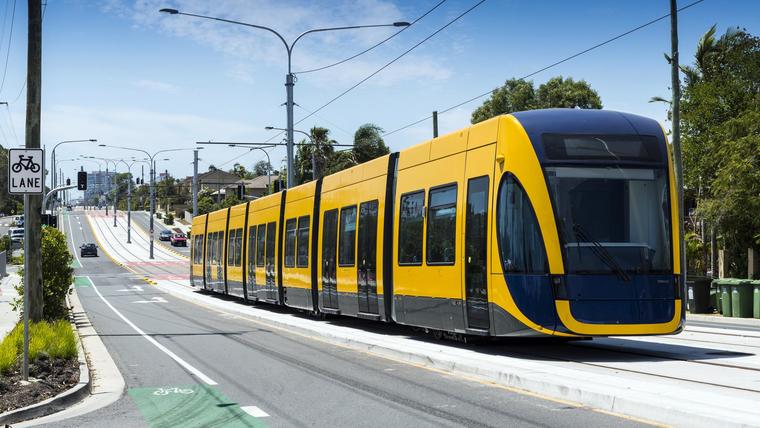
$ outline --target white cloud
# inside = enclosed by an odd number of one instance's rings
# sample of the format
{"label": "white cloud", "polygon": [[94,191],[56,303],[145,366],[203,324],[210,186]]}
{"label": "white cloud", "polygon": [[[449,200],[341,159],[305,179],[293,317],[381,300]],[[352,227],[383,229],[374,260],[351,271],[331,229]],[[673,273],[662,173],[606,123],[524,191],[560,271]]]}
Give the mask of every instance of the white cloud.
{"label": "white cloud", "polygon": [[176,86],[169,83],[151,80],[142,79],[131,83],[136,87],[150,90],[160,92],[169,93],[173,93],[177,92],[178,88]]}
{"label": "white cloud", "polygon": [[[229,75],[242,81],[251,82],[250,72],[239,72],[263,65],[285,68],[286,60],[285,47],[276,36],[263,30],[185,16],[173,16],[157,12],[160,8],[168,7],[191,13],[268,26],[278,31],[289,42],[295,39],[302,31],[314,28],[385,23],[413,19],[388,0],[344,0],[321,3],[272,0],[219,0],[212,2],[201,0],[141,0],[131,3],[126,0],[103,0],[101,8],[106,12],[129,18],[136,26],[148,29],[158,29],[162,32],[176,37],[188,39],[234,58],[241,63]],[[343,59],[368,47],[399,29],[390,28],[337,31],[309,34],[298,42],[293,52],[293,70],[297,71],[321,66]],[[423,36],[411,29],[404,34],[414,35],[408,40],[395,39],[383,46],[394,48],[391,52],[379,50],[330,71],[311,75],[320,81],[343,85],[352,84],[370,73]],[[421,61],[403,61],[392,65],[367,83],[384,86],[403,81],[448,79],[452,72],[445,67],[444,58],[431,56]]]}

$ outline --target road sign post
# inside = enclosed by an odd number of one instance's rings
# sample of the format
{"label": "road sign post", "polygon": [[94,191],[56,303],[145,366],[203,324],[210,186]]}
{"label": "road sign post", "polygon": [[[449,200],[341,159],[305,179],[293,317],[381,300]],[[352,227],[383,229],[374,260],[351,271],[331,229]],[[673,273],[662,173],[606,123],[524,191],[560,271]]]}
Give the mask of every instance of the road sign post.
{"label": "road sign post", "polygon": [[24,336],[22,374],[24,379],[28,380],[29,330],[30,296],[30,259],[29,255],[30,245],[30,236],[32,232],[32,223],[30,219],[32,215],[30,204],[30,195],[40,195],[44,193],[44,151],[40,149],[9,149],[8,173],[9,194],[24,194],[24,200],[24,311],[23,316],[24,320]]}

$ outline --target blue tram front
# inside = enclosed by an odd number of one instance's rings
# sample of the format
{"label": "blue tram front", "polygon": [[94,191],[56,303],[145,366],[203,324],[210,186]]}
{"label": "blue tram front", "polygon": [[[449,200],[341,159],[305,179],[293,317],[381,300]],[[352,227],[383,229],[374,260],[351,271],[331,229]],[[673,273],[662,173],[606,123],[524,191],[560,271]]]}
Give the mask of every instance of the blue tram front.
{"label": "blue tram front", "polygon": [[681,298],[677,213],[672,164],[664,132],[656,121],[634,115],[610,111],[557,109],[522,112],[511,115],[512,138],[500,141],[504,174],[497,192],[496,239],[504,281],[515,306],[514,314],[536,330],[558,335],[618,335],[667,334],[680,331],[684,317]]}

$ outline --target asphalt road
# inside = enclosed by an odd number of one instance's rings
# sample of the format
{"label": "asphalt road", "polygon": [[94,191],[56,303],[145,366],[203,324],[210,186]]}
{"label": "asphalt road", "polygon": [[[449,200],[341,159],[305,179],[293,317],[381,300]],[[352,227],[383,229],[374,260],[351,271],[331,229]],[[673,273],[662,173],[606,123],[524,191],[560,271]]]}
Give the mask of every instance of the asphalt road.
{"label": "asphalt road", "polygon": [[[326,426],[334,427],[549,426],[553,427],[634,426],[636,422],[587,409],[518,393],[500,387],[369,355],[300,335],[268,328],[249,320],[228,315],[175,298],[150,286],[134,274],[114,264],[103,254],[97,258],[84,258],[76,269],[76,291],[89,318],[125,378],[127,393],[113,405],[88,414],[56,423],[55,427],[138,426]],[[73,248],[95,240],[81,211],[62,217]]]}
{"label": "asphalt road", "polygon": [[[158,234],[163,230],[171,230],[171,226],[166,226],[162,221],[154,221],[155,241],[154,241],[156,245],[160,245],[173,250],[185,256],[190,257],[190,246],[182,247],[172,247],[169,241],[160,241],[158,238]],[[149,213],[142,211],[132,211],[132,222],[144,230],[149,232],[149,220],[150,218]]]}

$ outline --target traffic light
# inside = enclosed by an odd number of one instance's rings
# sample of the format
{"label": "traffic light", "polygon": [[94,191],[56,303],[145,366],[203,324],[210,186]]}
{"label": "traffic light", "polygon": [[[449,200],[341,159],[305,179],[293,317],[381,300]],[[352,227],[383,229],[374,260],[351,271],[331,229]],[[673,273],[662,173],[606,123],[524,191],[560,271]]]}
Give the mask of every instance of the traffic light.
{"label": "traffic light", "polygon": [[245,185],[243,184],[238,184],[237,191],[237,196],[239,200],[241,200],[245,199]]}
{"label": "traffic light", "polygon": [[87,173],[84,171],[79,171],[77,174],[77,189],[80,190],[87,190]]}
{"label": "traffic light", "polygon": [[71,182],[70,178],[67,178],[66,180],[66,184],[68,187],[71,183]]}

